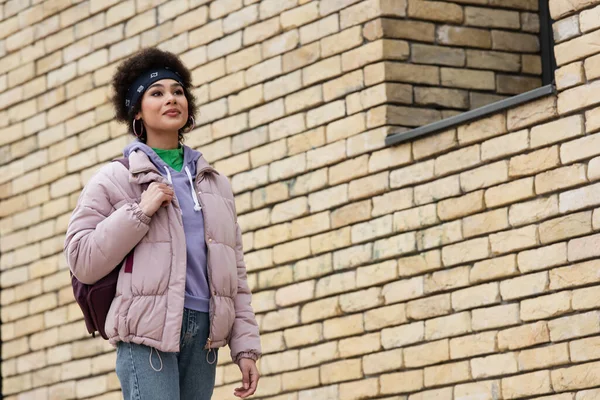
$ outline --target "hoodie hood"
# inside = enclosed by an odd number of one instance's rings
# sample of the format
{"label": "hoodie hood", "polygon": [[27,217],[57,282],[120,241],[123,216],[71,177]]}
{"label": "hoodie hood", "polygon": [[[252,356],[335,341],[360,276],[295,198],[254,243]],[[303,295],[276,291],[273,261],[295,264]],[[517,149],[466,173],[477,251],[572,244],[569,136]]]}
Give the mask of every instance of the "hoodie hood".
{"label": "hoodie hood", "polygon": [[[156,167],[161,175],[165,175],[165,168],[170,168],[156,153],[150,146],[136,139],[136,140],[126,146],[123,151],[123,156],[128,157],[133,152],[139,150],[145,153]],[[184,157],[182,169],[188,167],[192,175],[195,176],[196,170],[196,164],[198,160],[202,155],[202,153],[187,146],[183,145],[183,155]]]}

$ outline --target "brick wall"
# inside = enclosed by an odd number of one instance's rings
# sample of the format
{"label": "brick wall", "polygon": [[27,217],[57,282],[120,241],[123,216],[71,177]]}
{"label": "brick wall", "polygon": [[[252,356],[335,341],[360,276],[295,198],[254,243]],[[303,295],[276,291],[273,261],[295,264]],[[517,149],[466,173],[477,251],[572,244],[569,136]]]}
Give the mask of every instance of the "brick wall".
{"label": "brick wall", "polygon": [[[193,73],[201,116],[186,144],[200,149],[233,184],[265,356],[259,363],[263,376],[258,397],[272,400],[345,399],[515,399],[580,400],[600,397],[600,392],[582,390],[600,386],[599,320],[597,244],[600,166],[600,113],[598,45],[600,0],[549,0],[555,23],[558,95],[400,146],[384,148],[384,138],[391,130],[419,126],[499,98],[539,86],[537,0],[458,0],[451,2],[412,0],[171,0],[0,0],[0,286],[3,392],[8,400],[89,398],[106,400],[121,399],[114,369],[115,353],[105,341],[88,338],[72,294],[67,266],[61,252],[66,225],[82,186],[99,167],[118,154],[129,138],[112,119],[108,83],[117,63],[138,48],[157,45],[180,54]],[[216,399],[230,399],[240,375],[224,350],[218,368]]]}

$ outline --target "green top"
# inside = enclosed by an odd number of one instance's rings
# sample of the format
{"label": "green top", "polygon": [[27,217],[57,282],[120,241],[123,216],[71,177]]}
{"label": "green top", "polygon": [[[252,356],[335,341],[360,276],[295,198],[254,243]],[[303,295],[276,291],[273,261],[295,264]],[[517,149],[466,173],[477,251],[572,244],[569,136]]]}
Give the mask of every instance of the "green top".
{"label": "green top", "polygon": [[164,149],[152,148],[156,153],[165,163],[178,172],[180,172],[183,166],[184,157],[183,154],[183,146],[180,146],[176,149]]}

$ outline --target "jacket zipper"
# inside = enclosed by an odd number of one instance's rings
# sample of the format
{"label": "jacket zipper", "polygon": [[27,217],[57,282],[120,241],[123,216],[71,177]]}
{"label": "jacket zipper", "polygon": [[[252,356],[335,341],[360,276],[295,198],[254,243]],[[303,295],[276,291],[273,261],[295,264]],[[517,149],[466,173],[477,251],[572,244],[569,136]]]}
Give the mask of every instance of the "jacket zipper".
{"label": "jacket zipper", "polygon": [[209,302],[209,334],[204,348],[210,351],[212,342],[211,333],[214,317],[214,312],[211,311],[212,306],[211,302],[214,302],[211,297],[216,293],[211,289],[212,276],[212,272],[208,265],[209,255],[210,250],[208,245],[208,241],[206,235],[207,232],[206,227],[206,223],[205,206],[202,201],[201,196],[202,192],[199,187],[199,183],[198,176],[206,170],[211,169],[207,167],[202,169],[196,176],[195,189],[198,194],[198,200],[200,204],[204,222],[205,226],[204,232],[205,234],[205,243],[207,243],[207,267],[208,283],[209,289],[212,293]]}

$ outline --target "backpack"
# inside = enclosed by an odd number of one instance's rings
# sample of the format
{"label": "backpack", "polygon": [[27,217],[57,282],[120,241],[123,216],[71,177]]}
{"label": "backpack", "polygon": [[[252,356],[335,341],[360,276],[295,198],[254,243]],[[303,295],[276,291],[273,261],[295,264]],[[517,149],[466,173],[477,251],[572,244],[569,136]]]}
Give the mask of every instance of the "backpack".
{"label": "backpack", "polygon": [[[82,283],[71,273],[71,280],[75,299],[82,311],[88,332],[95,338],[97,331],[104,339],[108,340],[104,327],[109,309],[116,293],[116,289],[119,272],[123,262],[121,262],[107,275],[95,283],[90,285]],[[133,248],[124,260],[126,270],[131,269],[133,262]],[[129,169],[129,160],[126,158],[121,158],[112,161],[121,163],[125,168]]]}

